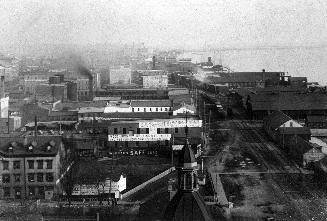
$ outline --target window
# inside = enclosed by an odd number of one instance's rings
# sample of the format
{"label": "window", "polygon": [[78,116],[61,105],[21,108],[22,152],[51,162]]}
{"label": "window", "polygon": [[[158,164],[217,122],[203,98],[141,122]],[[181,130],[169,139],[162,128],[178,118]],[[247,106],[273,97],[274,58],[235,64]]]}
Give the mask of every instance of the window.
{"label": "window", "polygon": [[35,187],[30,186],[28,189],[29,195],[30,196],[35,196]]}
{"label": "window", "polygon": [[14,187],[14,189],[15,199],[21,199],[21,187]]}
{"label": "window", "polygon": [[140,128],[137,128],[137,134],[140,134]]}
{"label": "window", "polygon": [[175,128],[175,133],[178,133],[178,128]]}
{"label": "window", "polygon": [[3,193],[4,195],[2,196],[6,197],[10,197],[10,187],[3,187]]}
{"label": "window", "polygon": [[290,127],[293,127],[293,122],[290,122]]}
{"label": "window", "polygon": [[37,169],[43,169],[43,160],[37,160]]}
{"label": "window", "polygon": [[5,183],[10,183],[10,174],[3,174],[2,177],[2,182]]}
{"label": "window", "polygon": [[35,181],[34,178],[34,173],[28,173],[28,182],[34,182]]}
{"label": "window", "polygon": [[46,173],[46,181],[49,182],[53,182],[54,178],[53,173]]}
{"label": "window", "polygon": [[13,168],[16,169],[20,169],[20,161],[14,161],[13,164]]}
{"label": "window", "polygon": [[152,108],[150,108],[150,113],[152,110]]}
{"label": "window", "polygon": [[156,112],[158,112],[158,108],[156,108]]}
{"label": "window", "polygon": [[26,161],[28,162],[28,168],[30,169],[34,169],[34,162],[35,161],[31,160]]}
{"label": "window", "polygon": [[168,111],[168,108],[165,108],[165,111]]}
{"label": "window", "polygon": [[146,112],[146,108],[144,108],[144,112]]}
{"label": "window", "polygon": [[126,128],[123,128],[123,134],[126,134]]}
{"label": "window", "polygon": [[132,108],[132,112],[134,112],[134,108]]}
{"label": "window", "polygon": [[149,128],[146,128],[146,134],[149,134]]}
{"label": "window", "polygon": [[9,161],[2,161],[3,166],[3,170],[9,170]]}
{"label": "window", "polygon": [[118,134],[118,129],[116,128],[114,128],[114,134]]}
{"label": "window", "polygon": [[40,196],[44,196],[45,194],[44,187],[43,186],[39,186],[38,189],[38,195]]}
{"label": "window", "polygon": [[157,134],[160,134],[160,128],[157,128]]}
{"label": "window", "polygon": [[138,108],[137,111],[140,111],[140,108]]}
{"label": "window", "polygon": [[168,134],[169,132],[168,128],[165,128],[165,133]]}
{"label": "window", "polygon": [[43,182],[43,173],[37,173],[37,182]]}
{"label": "window", "polygon": [[52,169],[53,160],[46,160],[46,169]]}
{"label": "window", "polygon": [[19,183],[20,183],[21,179],[21,175],[19,174],[14,174],[14,182]]}

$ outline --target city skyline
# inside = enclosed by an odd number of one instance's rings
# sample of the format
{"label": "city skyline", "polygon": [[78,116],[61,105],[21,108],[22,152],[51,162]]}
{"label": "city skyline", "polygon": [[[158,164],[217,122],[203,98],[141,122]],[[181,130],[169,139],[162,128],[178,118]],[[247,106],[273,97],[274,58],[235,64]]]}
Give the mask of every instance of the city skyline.
{"label": "city skyline", "polygon": [[142,1],[85,1],[68,1],[28,1],[24,2],[12,1],[4,1],[1,11],[2,17],[0,34],[3,44],[14,45],[24,48],[30,45],[61,44],[76,44],[89,45],[102,43],[120,45],[144,42],[147,46],[161,48],[201,49],[207,46],[215,48],[226,48],[274,46],[306,46],[326,44],[327,28],[326,16],[327,8],[326,2],[317,1],[239,1]]}

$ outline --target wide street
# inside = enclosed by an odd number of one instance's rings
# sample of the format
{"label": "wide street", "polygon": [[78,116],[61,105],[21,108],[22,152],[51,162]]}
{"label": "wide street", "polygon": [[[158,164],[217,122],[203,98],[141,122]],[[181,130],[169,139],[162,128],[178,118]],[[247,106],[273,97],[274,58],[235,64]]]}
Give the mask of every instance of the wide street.
{"label": "wide street", "polygon": [[[317,183],[312,172],[301,168],[285,155],[276,144],[269,140],[262,127],[262,122],[258,121],[244,120],[244,116],[238,114],[232,118],[223,119],[219,117],[213,105],[206,105],[206,131],[210,142],[204,155],[205,161],[205,165],[211,173],[213,182],[215,186],[215,178],[218,174],[221,181],[228,201],[233,203],[233,207],[231,210],[231,220],[264,220],[268,218],[273,218],[277,220],[327,220],[326,208],[327,196],[322,184]],[[210,126],[207,124],[210,120]]]}

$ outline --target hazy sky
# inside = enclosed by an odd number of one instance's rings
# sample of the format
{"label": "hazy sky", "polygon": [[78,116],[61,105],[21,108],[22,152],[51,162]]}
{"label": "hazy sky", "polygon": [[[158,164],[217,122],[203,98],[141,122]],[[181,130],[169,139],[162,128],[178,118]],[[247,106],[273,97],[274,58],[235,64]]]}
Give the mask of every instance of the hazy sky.
{"label": "hazy sky", "polygon": [[32,1],[24,0],[0,0],[0,41],[9,44],[68,43],[86,44],[103,43],[136,43],[143,42],[147,45],[163,47],[187,47],[200,48],[206,44],[218,47],[236,47],[260,45],[306,45],[327,43],[327,2],[323,0],[196,0],[107,0],[100,1],[94,0],[51,0],[47,1],[37,0]]}

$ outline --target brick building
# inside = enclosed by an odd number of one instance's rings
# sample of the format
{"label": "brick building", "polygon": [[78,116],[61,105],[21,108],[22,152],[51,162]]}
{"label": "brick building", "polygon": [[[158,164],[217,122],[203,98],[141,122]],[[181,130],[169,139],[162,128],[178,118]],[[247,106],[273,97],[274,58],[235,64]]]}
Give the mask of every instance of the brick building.
{"label": "brick building", "polygon": [[49,199],[60,192],[61,188],[56,183],[60,176],[61,162],[65,156],[64,146],[61,137],[55,136],[39,136],[37,137],[13,137],[1,138],[0,145],[1,165],[1,182],[0,197],[3,199],[12,198],[19,199],[23,198],[34,199],[34,198]]}

